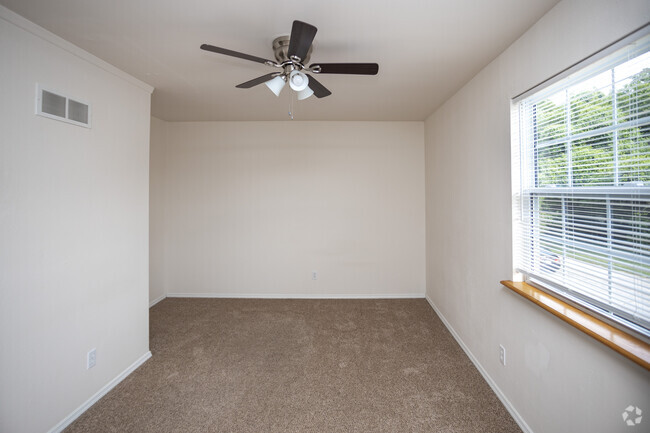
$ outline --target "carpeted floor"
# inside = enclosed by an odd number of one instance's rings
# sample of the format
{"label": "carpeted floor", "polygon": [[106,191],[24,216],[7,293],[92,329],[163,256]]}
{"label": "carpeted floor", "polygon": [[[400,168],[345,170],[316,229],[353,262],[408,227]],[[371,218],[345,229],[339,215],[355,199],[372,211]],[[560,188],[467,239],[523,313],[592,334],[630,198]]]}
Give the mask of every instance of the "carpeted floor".
{"label": "carpeted floor", "polygon": [[65,432],[482,432],[520,432],[519,428],[425,300],[279,300],[235,299],[165,299],[150,310],[151,358],[73,423]]}

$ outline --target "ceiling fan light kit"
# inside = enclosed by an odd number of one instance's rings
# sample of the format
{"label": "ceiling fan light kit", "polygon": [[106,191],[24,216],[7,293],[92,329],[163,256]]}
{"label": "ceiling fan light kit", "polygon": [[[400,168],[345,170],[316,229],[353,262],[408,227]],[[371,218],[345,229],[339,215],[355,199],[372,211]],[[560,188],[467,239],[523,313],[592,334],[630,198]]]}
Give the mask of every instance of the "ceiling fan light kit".
{"label": "ceiling fan light kit", "polygon": [[284,87],[286,83],[286,78],[283,76],[277,76],[272,79],[268,81],[265,82],[266,86],[277,96],[279,97],[281,91]]}
{"label": "ceiling fan light kit", "polygon": [[290,86],[294,91],[298,92],[304,90],[308,85],[309,80],[307,75],[297,70],[292,70],[289,76],[289,82]]}
{"label": "ceiling fan light kit", "polygon": [[297,99],[299,100],[303,100],[309,97],[314,94],[314,92],[310,87],[306,87],[306,88],[302,90],[297,93]]}
{"label": "ceiling fan light kit", "polygon": [[291,89],[297,92],[297,99],[302,100],[314,95],[319,99],[328,96],[332,93],[312,76],[306,73],[319,74],[339,74],[376,75],[378,71],[378,63],[330,63],[312,64],[306,67],[310,59],[313,48],[312,43],[317,31],[315,26],[297,20],[293,22],[291,35],[278,37],[273,42],[272,46],[274,53],[275,61],[227,49],[206,44],[201,45],[200,49],[259,63],[282,70],[282,72],[274,72],[237,85],[236,88],[249,88],[264,83],[277,97],[288,81]]}

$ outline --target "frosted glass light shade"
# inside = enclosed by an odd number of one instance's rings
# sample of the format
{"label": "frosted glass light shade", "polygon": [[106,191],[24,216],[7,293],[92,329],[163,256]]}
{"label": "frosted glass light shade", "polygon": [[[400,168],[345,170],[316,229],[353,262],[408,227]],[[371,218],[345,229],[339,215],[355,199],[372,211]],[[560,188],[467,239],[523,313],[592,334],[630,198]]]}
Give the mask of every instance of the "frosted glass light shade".
{"label": "frosted glass light shade", "polygon": [[313,96],[314,92],[310,87],[306,87],[306,88],[298,92],[297,93],[297,99],[299,100],[303,100],[309,98],[312,94]]}
{"label": "frosted glass light shade", "polygon": [[289,82],[290,86],[293,90],[298,92],[308,87],[308,79],[307,75],[301,72],[295,70],[290,73],[289,78]]}
{"label": "frosted glass light shade", "polygon": [[266,82],[265,83],[265,84],[275,95],[279,97],[279,95],[286,83],[285,78],[284,80],[282,76],[278,76]]}

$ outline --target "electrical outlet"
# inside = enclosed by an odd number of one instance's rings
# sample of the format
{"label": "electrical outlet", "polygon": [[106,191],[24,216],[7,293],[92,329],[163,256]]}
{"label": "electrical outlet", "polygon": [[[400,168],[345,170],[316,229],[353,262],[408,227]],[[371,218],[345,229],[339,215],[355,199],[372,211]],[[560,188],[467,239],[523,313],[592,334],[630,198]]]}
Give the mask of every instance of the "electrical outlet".
{"label": "electrical outlet", "polygon": [[316,271],[312,271],[312,280],[317,280],[317,273]]}
{"label": "electrical outlet", "polygon": [[504,367],[506,364],[506,350],[503,345],[500,345],[499,348],[499,358],[500,362]]}
{"label": "electrical outlet", "polygon": [[96,364],[96,349],[91,349],[87,354],[87,369],[89,369],[95,366]]}

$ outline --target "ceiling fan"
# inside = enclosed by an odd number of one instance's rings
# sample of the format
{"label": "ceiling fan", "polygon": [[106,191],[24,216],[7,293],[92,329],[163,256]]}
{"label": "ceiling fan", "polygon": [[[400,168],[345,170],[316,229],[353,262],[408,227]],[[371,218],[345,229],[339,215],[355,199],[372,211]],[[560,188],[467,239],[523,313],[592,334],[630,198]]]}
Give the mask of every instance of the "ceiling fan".
{"label": "ceiling fan", "polygon": [[277,97],[287,81],[291,88],[298,93],[297,100],[305,99],[314,94],[318,99],[328,96],[332,93],[312,76],[306,73],[321,74],[340,74],[377,75],[379,67],[377,63],[318,63],[305,66],[310,60],[312,49],[312,43],[317,31],[316,27],[307,23],[297,20],[293,22],[291,36],[282,36],[275,39],[272,44],[276,61],[270,60],[247,54],[206,44],[201,45],[200,49],[264,64],[282,70],[273,72],[237,85],[236,88],[250,88],[265,83]]}

